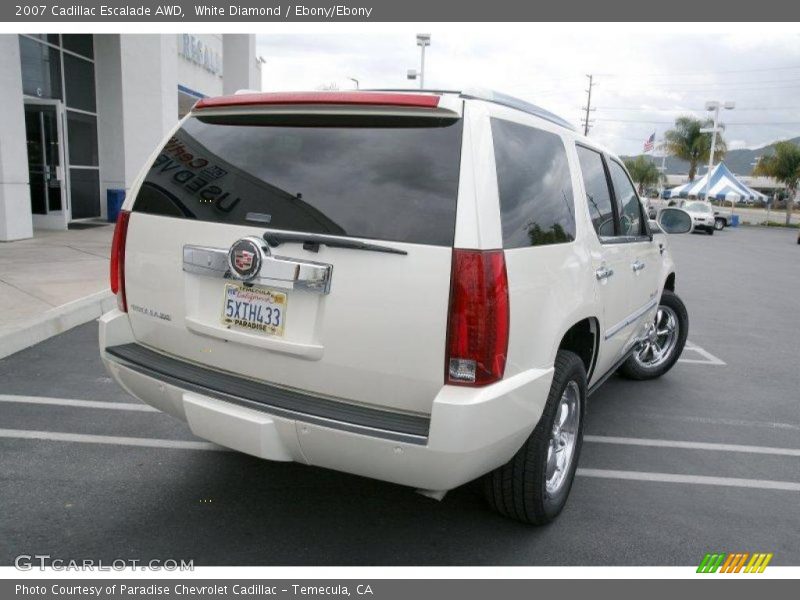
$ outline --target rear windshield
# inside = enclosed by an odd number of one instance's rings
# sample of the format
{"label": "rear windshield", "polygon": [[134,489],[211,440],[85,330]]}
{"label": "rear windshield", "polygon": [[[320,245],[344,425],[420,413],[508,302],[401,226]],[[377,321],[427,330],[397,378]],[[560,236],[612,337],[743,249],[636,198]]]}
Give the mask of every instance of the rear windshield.
{"label": "rear windshield", "polygon": [[284,126],[258,123],[240,124],[207,122],[191,117],[166,144],[152,165],[134,203],[134,211],[179,218],[325,234],[445,246],[451,246],[454,238],[462,127],[461,121],[431,120],[431,126],[401,119],[359,126],[350,121],[347,126]]}

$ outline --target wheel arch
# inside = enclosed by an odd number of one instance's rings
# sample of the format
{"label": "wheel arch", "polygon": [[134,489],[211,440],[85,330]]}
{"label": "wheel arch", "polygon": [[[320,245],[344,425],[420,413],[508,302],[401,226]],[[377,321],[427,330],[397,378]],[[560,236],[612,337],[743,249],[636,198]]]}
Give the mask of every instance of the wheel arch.
{"label": "wheel arch", "polygon": [[670,272],[667,277],[664,284],[664,289],[673,292],[675,291],[675,281],[676,277],[675,272]]}
{"label": "wheel arch", "polygon": [[586,370],[587,376],[587,382],[591,380],[599,349],[599,335],[600,329],[599,320],[595,317],[586,317],[572,324],[562,335],[558,345],[557,350],[566,350],[575,353],[582,361]]}

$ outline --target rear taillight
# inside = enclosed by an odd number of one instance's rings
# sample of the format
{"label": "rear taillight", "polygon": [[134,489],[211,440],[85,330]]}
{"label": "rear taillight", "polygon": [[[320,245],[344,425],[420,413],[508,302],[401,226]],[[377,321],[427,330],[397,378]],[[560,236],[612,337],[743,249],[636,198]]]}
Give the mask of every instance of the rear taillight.
{"label": "rear taillight", "polygon": [[452,265],[445,382],[454,385],[481,386],[490,384],[502,379],[505,368],[509,329],[509,306],[508,283],[503,250],[482,251],[454,249]]}
{"label": "rear taillight", "polygon": [[130,212],[123,210],[119,212],[113,237],[110,261],[110,285],[112,293],[116,294],[118,307],[122,312],[127,312],[127,303],[125,289],[125,253],[126,241]]}

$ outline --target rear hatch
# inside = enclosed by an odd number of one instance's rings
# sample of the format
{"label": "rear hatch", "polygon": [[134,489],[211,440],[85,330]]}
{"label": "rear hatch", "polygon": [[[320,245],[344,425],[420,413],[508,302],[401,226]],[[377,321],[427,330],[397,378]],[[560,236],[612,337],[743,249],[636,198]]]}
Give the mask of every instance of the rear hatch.
{"label": "rear hatch", "polygon": [[[135,196],[128,228],[125,261],[125,283],[130,321],[138,342],[177,357],[249,378],[348,402],[414,413],[429,413],[434,397],[443,384],[452,247],[454,239],[461,156],[462,126],[460,103],[443,109],[437,96],[397,94],[340,94],[334,103],[326,95],[237,97],[203,103],[187,118],[158,153]],[[254,256],[252,244],[268,238],[263,255]],[[260,267],[262,274],[248,282],[237,279]],[[242,237],[251,239],[228,252]]]}

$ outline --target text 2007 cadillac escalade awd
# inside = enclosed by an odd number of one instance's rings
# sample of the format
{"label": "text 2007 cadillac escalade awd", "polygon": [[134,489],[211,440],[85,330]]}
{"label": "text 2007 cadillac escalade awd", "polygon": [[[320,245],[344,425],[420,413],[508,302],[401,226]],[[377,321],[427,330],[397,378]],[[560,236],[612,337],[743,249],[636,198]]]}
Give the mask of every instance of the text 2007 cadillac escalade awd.
{"label": "text 2007 cadillac escalade awd", "polygon": [[411,486],[434,496],[483,475],[488,502],[506,516],[537,524],[554,519],[566,502],[580,453],[587,395],[616,370],[637,380],[661,376],[672,367],[683,349],[688,329],[687,311],[675,292],[675,275],[665,233],[688,231],[692,220],[680,209],[663,209],[657,223],[649,223],[623,164],[548,111],[495,93],[318,92],[239,95],[201,100],[155,152],[129,194],[117,224],[112,251],[111,282],[119,307],[100,318],[100,354],[110,373],[131,395],[186,422],[196,435],[227,447],[270,460],[295,461]]}

